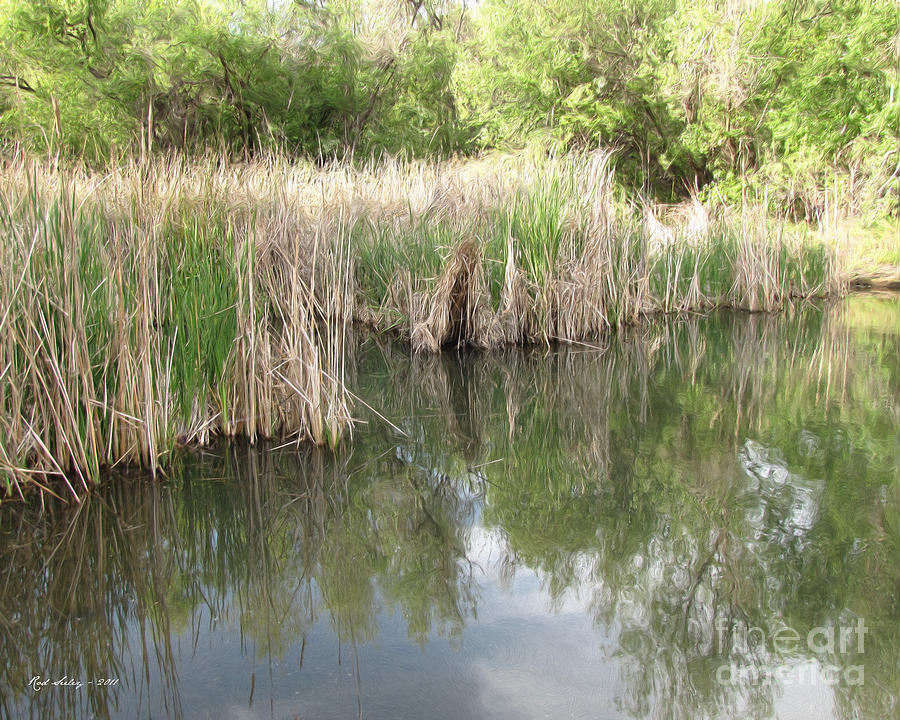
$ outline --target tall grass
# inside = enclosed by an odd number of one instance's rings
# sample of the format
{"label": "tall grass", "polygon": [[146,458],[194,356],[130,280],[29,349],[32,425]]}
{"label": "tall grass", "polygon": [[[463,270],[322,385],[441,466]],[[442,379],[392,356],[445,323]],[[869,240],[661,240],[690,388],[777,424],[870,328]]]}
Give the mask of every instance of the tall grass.
{"label": "tall grass", "polygon": [[759,207],[720,208],[711,216],[694,200],[685,222],[664,222],[659,208],[631,202],[614,188],[609,153],[597,152],[559,157],[498,156],[487,159],[439,163],[388,161],[360,167],[342,163],[323,167],[270,155],[242,164],[163,158],[93,173],[15,159],[0,167],[0,467],[7,493],[61,478],[66,492],[75,496],[96,484],[105,466],[134,461],[155,470],[179,442],[207,442],[213,434],[307,438],[318,444],[336,444],[349,422],[348,397],[342,382],[345,332],[353,322],[405,336],[416,350],[433,351],[449,344],[486,347],[522,343],[578,342],[655,314],[695,312],[722,305],[769,312],[796,298],[840,292],[842,285],[833,256],[822,242],[795,227],[772,222]]}
{"label": "tall grass", "polygon": [[306,248],[272,240],[280,225],[277,213],[263,217],[217,204],[223,198],[210,194],[204,203],[149,183],[122,184],[100,197],[91,179],[54,175],[47,177],[25,167],[6,175],[0,194],[0,256],[4,269],[0,297],[0,465],[6,492],[21,492],[28,484],[77,496],[99,482],[103,468],[122,462],[138,463],[155,472],[178,443],[208,440],[212,434],[307,438],[318,444],[336,444],[349,419],[341,372],[342,324],[324,322],[330,311],[315,293],[310,271],[304,268]]}
{"label": "tall grass", "polygon": [[[634,206],[614,188],[608,154],[595,153],[531,161],[502,158],[487,170],[484,163],[446,167],[413,166],[412,173],[433,173],[431,193],[399,195],[383,205],[361,202],[366,219],[353,236],[359,248],[356,271],[363,305],[371,304],[385,324],[408,335],[416,349],[433,351],[449,343],[490,347],[510,343],[576,342],[654,314],[694,312],[721,306],[771,312],[793,299],[838,293],[844,285],[830,247],[806,230],[768,218],[761,203],[736,209],[719,208],[712,219],[696,200],[690,205],[695,216],[675,225],[662,223],[649,205]],[[379,176],[360,173],[356,194],[364,199]],[[386,207],[423,207],[421,214],[396,215]]]}
{"label": "tall grass", "polygon": [[[609,154],[597,152],[556,158],[507,157],[443,165],[393,163],[357,171],[345,166],[322,169],[311,180],[323,194],[315,212],[353,219],[349,237],[356,286],[354,318],[408,337],[417,350],[433,351],[448,344],[488,347],[512,343],[576,342],[658,313],[685,313],[726,306],[754,311],[774,311],[794,299],[839,293],[845,285],[831,248],[819,235],[767,216],[762,202],[733,209],[721,206],[711,215],[694,199],[683,222],[665,224],[648,204],[635,205],[614,188]],[[345,242],[339,235],[331,243]]]}

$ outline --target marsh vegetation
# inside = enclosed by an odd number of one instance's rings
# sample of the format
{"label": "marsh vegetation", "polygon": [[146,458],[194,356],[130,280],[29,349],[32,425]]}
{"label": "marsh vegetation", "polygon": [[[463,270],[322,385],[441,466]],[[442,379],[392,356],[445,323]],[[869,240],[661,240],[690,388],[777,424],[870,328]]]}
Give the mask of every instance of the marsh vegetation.
{"label": "marsh vegetation", "polygon": [[609,333],[655,318],[728,308],[766,313],[813,297],[840,296],[851,282],[890,282],[899,258],[900,39],[897,3],[823,0],[705,3],[692,0],[445,3],[338,0],[321,3],[2,0],[0,7],[0,481],[7,496],[22,497],[30,487],[72,498],[97,485],[105,469],[132,462],[157,472],[177,447],[222,435],[338,446],[358,411],[344,383],[348,330],[362,327],[399,337],[419,353],[446,348],[597,343]]}
{"label": "marsh vegetation", "polygon": [[8,492],[21,492],[23,484],[49,488],[48,477],[63,478],[66,492],[77,495],[98,483],[103,468],[131,461],[155,470],[178,444],[208,441],[212,435],[309,439],[320,445],[337,445],[350,422],[350,399],[343,384],[347,329],[362,326],[403,337],[417,352],[467,346],[489,349],[512,344],[582,343],[655,315],[693,313],[721,307],[770,312],[794,300],[839,294],[843,285],[833,248],[822,234],[770,220],[759,206],[722,207],[712,219],[696,199],[681,225],[663,225],[650,206],[633,208],[615,187],[608,153],[595,153],[527,160],[520,156],[454,163],[394,162],[356,168],[342,162],[322,168],[273,156],[239,165],[162,160],[99,172],[69,171],[21,160],[6,164],[0,177],[3,337],[0,347],[0,463]]}

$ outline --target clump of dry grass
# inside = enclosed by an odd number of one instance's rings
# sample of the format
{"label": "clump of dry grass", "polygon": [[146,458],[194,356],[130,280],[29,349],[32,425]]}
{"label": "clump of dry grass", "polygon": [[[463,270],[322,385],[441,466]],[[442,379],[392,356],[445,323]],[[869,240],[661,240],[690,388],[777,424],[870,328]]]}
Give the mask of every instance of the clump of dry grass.
{"label": "clump of dry grass", "polygon": [[156,468],[178,442],[206,442],[212,434],[304,437],[320,444],[336,444],[349,422],[348,396],[342,382],[344,335],[351,321],[400,334],[417,350],[433,351],[450,344],[486,347],[517,343],[576,342],[657,313],[691,312],[724,305],[751,310],[772,310],[793,299],[841,291],[835,264],[826,247],[751,208],[718,210],[711,219],[696,201],[675,227],[632,205],[614,187],[609,153],[596,152],[562,157],[507,156],[441,163],[388,161],[372,166],[315,165],[270,155],[242,165],[168,158],[92,173],[15,160],[0,168],[0,331],[0,466],[8,492],[62,477],[74,496],[96,483],[104,466],[125,461]]}
{"label": "clump of dry grass", "polygon": [[[842,286],[831,251],[799,229],[767,219],[761,207],[721,208],[711,214],[696,199],[668,214],[678,216],[675,223],[661,221],[648,205],[639,211],[614,189],[609,154],[597,153],[528,161],[503,159],[488,173],[480,166],[448,166],[431,177],[436,187],[425,201],[421,184],[403,202],[392,198],[386,206],[364,201],[364,217],[353,226],[358,296],[364,306],[355,314],[378,327],[397,327],[418,350],[432,351],[447,344],[493,347],[505,343],[575,342],[657,313],[685,313],[724,305],[753,311],[772,311],[797,298],[841,292]],[[356,197],[366,197],[372,177],[361,175]],[[385,206],[419,208],[406,213],[384,212]],[[416,178],[425,172],[417,165]]]}
{"label": "clump of dry grass", "polygon": [[154,472],[178,443],[207,442],[212,434],[306,438],[318,444],[337,444],[350,419],[342,377],[343,320],[330,322],[339,300],[328,305],[328,293],[316,288],[307,241],[275,211],[253,213],[221,204],[226,199],[207,188],[195,194],[168,183],[165,171],[153,178],[153,168],[134,168],[103,181],[22,167],[7,169],[0,190],[0,259],[6,269],[0,284],[0,468],[8,494],[33,485],[53,492],[58,481],[69,495],[78,496],[98,482],[103,468],[120,462],[139,463]]}

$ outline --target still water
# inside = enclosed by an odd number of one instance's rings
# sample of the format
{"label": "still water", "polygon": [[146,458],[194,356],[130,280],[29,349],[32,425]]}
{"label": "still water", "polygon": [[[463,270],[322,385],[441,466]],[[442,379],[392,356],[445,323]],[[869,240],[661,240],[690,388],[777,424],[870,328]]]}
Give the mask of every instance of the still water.
{"label": "still water", "polygon": [[335,457],[308,448],[228,445],[180,456],[162,484],[124,475],[82,506],[6,513],[0,520],[0,712],[9,717],[234,718],[888,718],[900,709],[900,299],[857,295],[843,302],[774,316],[721,314],[635,330],[596,346],[413,358],[398,345],[366,339],[347,362],[360,423]]}

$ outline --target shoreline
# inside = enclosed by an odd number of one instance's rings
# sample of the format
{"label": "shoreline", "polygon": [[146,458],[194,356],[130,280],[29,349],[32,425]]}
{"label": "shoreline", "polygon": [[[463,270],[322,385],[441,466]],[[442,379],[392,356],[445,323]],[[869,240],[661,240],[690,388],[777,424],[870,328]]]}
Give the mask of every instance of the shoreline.
{"label": "shoreline", "polygon": [[[881,298],[900,298],[900,292],[852,286],[845,295],[802,299],[788,304],[779,310],[758,311],[729,307],[716,307],[700,312],[646,316],[634,324],[612,329],[603,335],[583,342],[552,341],[543,346],[547,350],[556,351],[575,350],[594,351],[602,355],[610,351],[611,344],[617,342],[633,342],[648,332],[659,331],[663,326],[704,320],[715,315],[744,316],[751,318],[758,316],[777,317],[792,309],[801,309],[808,303],[836,304],[854,296],[871,296]],[[157,481],[167,479],[169,465],[160,466],[155,473],[134,463],[101,467],[100,481],[90,486],[85,493],[72,497],[66,497],[64,481],[60,480],[46,488],[33,488],[22,497],[11,494],[1,499],[0,505],[14,505],[20,508],[32,507],[32,501],[36,495],[44,496],[40,504],[51,498],[65,506],[73,501],[77,504],[123,479]],[[296,441],[286,443],[276,437],[262,437],[252,440],[245,434],[240,433],[228,435],[211,433],[202,440],[195,438],[175,445],[169,455],[175,458],[183,453],[201,453],[218,448],[282,448],[291,444],[299,451],[330,454],[339,451],[339,445],[332,448],[322,447],[310,442]],[[408,342],[395,334],[389,335],[371,328],[359,327],[352,331],[358,343],[370,338],[396,344],[409,356],[425,358],[447,354],[471,353],[487,359],[496,354],[535,352],[541,347],[534,343],[523,345],[505,345],[487,349],[475,347],[443,348],[437,353],[416,353]],[[342,445],[347,442],[353,442],[352,429],[353,420]],[[611,339],[607,344],[593,344],[591,340],[598,341],[604,338]],[[74,482],[76,477],[71,473],[68,481]],[[380,418],[377,409],[369,409]],[[388,417],[385,422],[392,425]]]}

